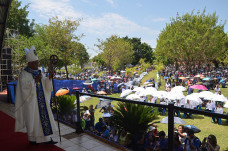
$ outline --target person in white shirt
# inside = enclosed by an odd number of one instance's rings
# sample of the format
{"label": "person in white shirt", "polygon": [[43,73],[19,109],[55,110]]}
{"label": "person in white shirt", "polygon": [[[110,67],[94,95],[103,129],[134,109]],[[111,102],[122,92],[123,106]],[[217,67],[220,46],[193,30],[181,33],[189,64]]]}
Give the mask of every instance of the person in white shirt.
{"label": "person in white shirt", "polygon": [[213,104],[211,101],[210,99],[206,105],[206,107],[205,111],[207,111],[211,112],[214,108],[215,104],[214,106],[214,102]]}
{"label": "person in white shirt", "polygon": [[[221,105],[222,104],[218,104],[218,107],[215,108],[215,113],[222,114],[223,114],[223,109]],[[219,123],[218,122],[219,118],[212,117],[214,123]],[[216,121],[217,119],[217,122]]]}
{"label": "person in white shirt", "polygon": [[[186,103],[184,104],[184,108],[194,109],[193,105],[190,103],[190,100],[186,100]],[[184,112],[184,114],[186,118],[190,118],[191,113]]]}
{"label": "person in white shirt", "polygon": [[[177,99],[174,105],[174,106],[181,107],[180,101],[181,100]],[[174,112],[174,116],[176,114],[178,117],[178,112],[180,111],[175,109]]]}

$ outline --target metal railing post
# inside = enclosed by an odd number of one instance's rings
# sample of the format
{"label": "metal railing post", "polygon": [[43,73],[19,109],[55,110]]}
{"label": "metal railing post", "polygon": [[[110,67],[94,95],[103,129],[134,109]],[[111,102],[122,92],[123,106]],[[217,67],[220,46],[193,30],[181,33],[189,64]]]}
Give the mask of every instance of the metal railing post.
{"label": "metal railing post", "polygon": [[172,103],[168,104],[168,147],[169,151],[173,151],[174,147],[174,104],[170,104]]}
{"label": "metal railing post", "polygon": [[77,120],[76,133],[78,133],[79,134],[83,132],[82,125],[81,127],[81,122],[80,107],[80,98],[79,91],[76,91],[77,106]]}

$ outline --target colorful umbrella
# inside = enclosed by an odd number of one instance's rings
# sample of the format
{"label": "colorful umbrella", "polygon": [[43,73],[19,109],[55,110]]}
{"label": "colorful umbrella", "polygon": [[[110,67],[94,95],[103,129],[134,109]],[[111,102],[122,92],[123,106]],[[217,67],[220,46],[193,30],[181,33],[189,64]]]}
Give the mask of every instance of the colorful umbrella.
{"label": "colorful umbrella", "polygon": [[187,78],[185,77],[178,77],[179,79],[184,80]]}
{"label": "colorful umbrella", "polygon": [[206,77],[206,78],[201,79],[207,81],[211,79],[210,77]]}
{"label": "colorful umbrella", "polygon": [[94,83],[90,80],[86,80],[83,84],[86,85],[90,85]]}
{"label": "colorful umbrella", "polygon": [[190,129],[194,131],[194,133],[199,133],[201,130],[193,125],[187,125],[183,126],[187,129]]}
{"label": "colorful umbrella", "polygon": [[98,91],[97,94],[101,95],[105,95],[108,94],[104,91]]}
{"label": "colorful umbrella", "polygon": [[67,88],[63,88],[59,89],[56,93],[56,96],[61,96],[66,94],[69,93],[69,89]]}
{"label": "colorful umbrella", "polygon": [[73,90],[80,90],[80,88],[78,87],[74,87]]}
{"label": "colorful umbrella", "polygon": [[98,79],[94,78],[92,79],[90,80],[92,81],[96,81]]}
{"label": "colorful umbrella", "polygon": [[204,90],[208,90],[205,86],[201,85],[194,85],[192,86],[189,87],[193,89]]}

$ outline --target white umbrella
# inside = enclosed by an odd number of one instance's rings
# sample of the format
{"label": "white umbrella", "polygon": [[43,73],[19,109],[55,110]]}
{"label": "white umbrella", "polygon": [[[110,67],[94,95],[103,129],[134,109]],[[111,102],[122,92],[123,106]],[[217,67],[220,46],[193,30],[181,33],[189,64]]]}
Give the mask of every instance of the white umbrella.
{"label": "white umbrella", "polygon": [[140,96],[135,94],[131,94],[127,96],[126,99],[138,101],[140,100]]}
{"label": "white umbrella", "polygon": [[141,91],[143,92],[147,95],[154,95],[157,91],[158,90],[153,87],[148,87],[144,90],[146,91]]}
{"label": "white umbrella", "polygon": [[190,105],[191,103],[194,107],[198,105],[202,104],[202,100],[199,98],[198,93],[193,93],[191,94],[186,96],[185,104],[186,102],[187,104],[187,100],[190,100]]}
{"label": "white umbrella", "polygon": [[168,95],[166,91],[158,91],[154,93],[154,96],[158,98],[166,98],[167,94]]}
{"label": "white umbrella", "polygon": [[[180,118],[178,117],[174,117],[174,124],[186,124],[186,122]],[[167,123],[168,125],[168,117],[163,118],[160,122],[161,123]]]}
{"label": "white umbrella", "polygon": [[211,100],[211,99],[213,96],[215,94],[209,91],[203,91],[201,92],[197,95],[201,98],[208,99],[206,100]]}
{"label": "white umbrella", "polygon": [[176,92],[172,91],[168,93],[168,98],[172,100],[178,100],[176,99],[180,100],[186,97],[183,95],[183,92]]}
{"label": "white umbrella", "polygon": [[227,98],[223,95],[214,94],[212,100],[215,101],[228,102]]}
{"label": "white umbrella", "polygon": [[228,108],[228,102],[225,102],[227,103],[223,106],[226,108]]}
{"label": "white umbrella", "polygon": [[132,90],[135,92],[143,91],[146,90],[142,87],[136,87]]}
{"label": "white umbrella", "polygon": [[181,92],[186,90],[186,88],[182,86],[177,86],[173,88],[172,87],[171,92]]}
{"label": "white umbrella", "polygon": [[109,117],[114,116],[110,113],[105,113],[100,116],[104,117]]}
{"label": "white umbrella", "polygon": [[130,94],[131,92],[132,94],[132,90],[128,89],[126,90],[125,90],[121,93],[120,97],[124,97]]}

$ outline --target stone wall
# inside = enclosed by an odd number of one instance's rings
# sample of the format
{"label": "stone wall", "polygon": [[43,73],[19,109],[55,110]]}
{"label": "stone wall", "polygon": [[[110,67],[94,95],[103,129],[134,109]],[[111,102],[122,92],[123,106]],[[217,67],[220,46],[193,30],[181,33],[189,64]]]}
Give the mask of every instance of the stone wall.
{"label": "stone wall", "polygon": [[7,87],[7,83],[11,82],[13,80],[12,77],[12,73],[11,58],[11,48],[3,48],[1,53],[0,60],[0,72],[1,70],[0,75],[0,91],[2,91],[6,89]]}

